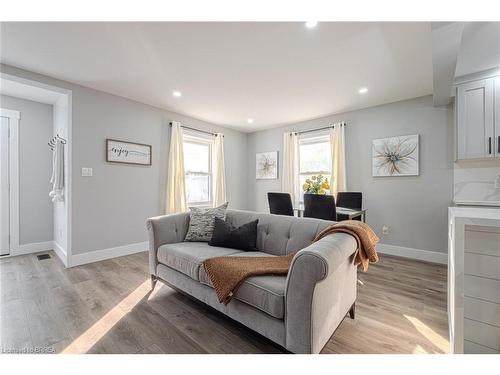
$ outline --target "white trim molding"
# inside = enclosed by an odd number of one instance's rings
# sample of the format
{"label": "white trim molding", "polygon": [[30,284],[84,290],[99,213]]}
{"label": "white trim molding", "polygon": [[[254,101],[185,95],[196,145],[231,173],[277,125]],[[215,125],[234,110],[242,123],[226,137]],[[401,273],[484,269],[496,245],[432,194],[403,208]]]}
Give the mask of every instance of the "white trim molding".
{"label": "white trim molding", "polygon": [[391,255],[419,260],[434,263],[443,264],[447,264],[448,258],[447,252],[438,252],[405,247],[379,243],[377,246],[377,253]]}
{"label": "white trim molding", "polygon": [[13,257],[23,255],[27,255],[36,253],[40,252],[49,251],[53,250],[60,260],[61,260],[65,267],[68,267],[66,251],[63,248],[63,247],[54,241],[44,241],[46,242],[32,243],[20,245],[16,252],[11,254],[2,256],[2,258]]}
{"label": "white trim molding", "polygon": [[67,266],[68,268],[67,255],[66,250],[59,244],[55,241],[53,241],[53,250],[62,262],[66,268]]}
{"label": "white trim molding", "polygon": [[462,84],[473,81],[491,78],[500,76],[500,68],[494,68],[490,69],[461,76],[455,78],[454,83],[455,86],[461,84]]}
{"label": "white trim molding", "polygon": [[454,204],[458,206],[484,206],[488,207],[495,206],[500,206],[500,201],[493,201],[495,200],[489,201],[479,201],[461,200],[454,200]]}
{"label": "white trim molding", "polygon": [[10,201],[9,210],[9,233],[10,237],[9,250],[9,255],[20,255],[19,250],[20,246],[19,241],[19,172],[19,121],[21,115],[19,111],[0,108],[0,116],[5,117],[9,119],[9,197]]}
{"label": "white trim molding", "polygon": [[13,119],[20,119],[20,113],[19,111],[2,108],[0,108],[0,117],[5,117]]}
{"label": "white trim molding", "polygon": [[136,243],[110,248],[92,251],[80,254],[75,254],[71,255],[70,259],[68,266],[71,267],[104,260],[128,255],[141,252],[148,251],[149,247],[149,243],[146,241],[144,242]]}
{"label": "white trim molding", "polygon": [[15,252],[11,252],[9,255],[4,255],[0,258],[8,258],[25,255],[34,254],[34,253],[50,251],[54,249],[54,241],[44,241],[46,242],[31,243],[19,245]]}
{"label": "white trim molding", "polygon": [[[52,104],[54,107],[55,112],[63,107],[68,110],[62,112],[65,119],[64,123],[64,127],[66,131],[67,149],[65,152],[67,159],[65,174],[67,176],[65,182],[65,215],[64,219],[66,231],[62,234],[65,238],[64,247],[59,246],[57,254],[67,267],[71,256],[72,238],[72,132],[72,90],[61,87],[55,86],[42,82],[0,72],[0,82],[3,88],[8,86],[5,84],[8,83],[9,90],[15,90],[16,95],[25,99]],[[11,219],[11,242],[10,255],[17,255],[19,236],[12,232],[12,222],[19,224],[19,212],[16,217]],[[12,178],[11,173],[11,183],[19,182]],[[19,188],[18,186],[15,188],[18,193]],[[11,143],[12,141],[12,128],[11,130]],[[56,236],[53,238],[60,238]]]}
{"label": "white trim molding", "polygon": [[49,251],[53,249],[53,241],[44,241],[46,242],[32,243],[25,244],[19,245],[18,249],[13,256],[20,255],[22,255],[34,253],[45,251]]}

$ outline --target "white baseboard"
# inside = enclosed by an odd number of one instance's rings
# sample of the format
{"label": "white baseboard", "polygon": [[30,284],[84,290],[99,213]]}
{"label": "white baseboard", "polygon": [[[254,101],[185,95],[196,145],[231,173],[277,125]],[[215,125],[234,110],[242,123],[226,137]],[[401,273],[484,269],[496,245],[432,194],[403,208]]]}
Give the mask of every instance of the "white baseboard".
{"label": "white baseboard", "polygon": [[69,267],[100,261],[108,259],[132,254],[140,252],[147,251],[150,244],[146,241],[144,242],[136,243],[122,246],[87,252],[85,253],[72,255],[69,263]]}
{"label": "white baseboard", "polygon": [[424,250],[393,245],[383,244],[378,243],[377,246],[377,253],[385,254],[420,260],[435,263],[444,264],[448,264],[448,255],[447,253]]}
{"label": "white baseboard", "polygon": [[67,254],[66,250],[60,245],[55,241],[54,241],[53,245],[53,249],[56,254],[66,267],[68,267]]}
{"label": "white baseboard", "polygon": [[53,241],[44,241],[46,242],[32,243],[20,245],[18,249],[14,250],[11,255],[13,256],[29,254],[39,252],[52,250],[53,248]]}

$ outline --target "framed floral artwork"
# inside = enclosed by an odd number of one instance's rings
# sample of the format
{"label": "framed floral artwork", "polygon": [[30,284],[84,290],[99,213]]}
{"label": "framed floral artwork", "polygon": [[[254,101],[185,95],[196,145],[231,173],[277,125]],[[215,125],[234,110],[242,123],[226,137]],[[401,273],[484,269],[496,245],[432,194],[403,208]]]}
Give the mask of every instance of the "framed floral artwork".
{"label": "framed floral artwork", "polygon": [[419,176],[419,135],[414,135],[400,136],[373,140],[372,145],[372,174],[374,177],[395,176]]}
{"label": "framed floral artwork", "polygon": [[274,151],[272,152],[264,152],[256,154],[256,179],[278,179],[278,151]]}

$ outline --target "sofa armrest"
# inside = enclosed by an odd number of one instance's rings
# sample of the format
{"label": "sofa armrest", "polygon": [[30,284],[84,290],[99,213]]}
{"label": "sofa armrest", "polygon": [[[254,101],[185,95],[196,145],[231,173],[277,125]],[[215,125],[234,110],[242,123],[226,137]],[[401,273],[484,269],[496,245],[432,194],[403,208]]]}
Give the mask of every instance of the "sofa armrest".
{"label": "sofa armrest", "polygon": [[157,255],[158,248],[162,245],[171,243],[182,242],[186,235],[189,223],[189,213],[180,213],[174,214],[153,217],[148,219],[146,225],[148,231],[149,243],[149,266],[151,275],[156,275]]}
{"label": "sofa armrest", "polygon": [[285,314],[286,336],[286,348],[295,353],[318,353],[329,338],[356,298],[356,268],[353,263],[353,256],[357,247],[356,240],[350,235],[343,233],[336,233],[327,236],[298,252],[293,259],[287,279],[285,295],[286,310]]}

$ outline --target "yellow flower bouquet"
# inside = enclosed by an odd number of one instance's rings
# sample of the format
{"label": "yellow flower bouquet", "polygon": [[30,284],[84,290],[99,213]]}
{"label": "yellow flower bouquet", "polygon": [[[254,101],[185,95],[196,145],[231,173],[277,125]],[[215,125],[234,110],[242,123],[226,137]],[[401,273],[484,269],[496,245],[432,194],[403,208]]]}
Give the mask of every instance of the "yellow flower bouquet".
{"label": "yellow flower bouquet", "polygon": [[326,195],[326,190],[330,190],[330,184],[329,180],[322,175],[316,175],[318,176],[313,176],[309,179],[306,180],[302,187],[304,192],[308,194],[315,194]]}

